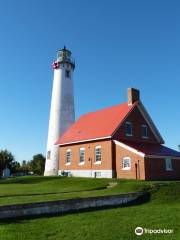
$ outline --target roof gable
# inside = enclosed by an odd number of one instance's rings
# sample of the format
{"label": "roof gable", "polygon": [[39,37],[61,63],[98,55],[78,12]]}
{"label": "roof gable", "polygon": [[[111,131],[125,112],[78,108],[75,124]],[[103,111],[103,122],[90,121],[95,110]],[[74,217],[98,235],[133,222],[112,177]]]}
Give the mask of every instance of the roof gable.
{"label": "roof gable", "polygon": [[137,105],[137,106],[139,109],[141,113],[145,119],[149,126],[151,130],[160,144],[164,144],[165,142],[162,137],[160,133],[156,127],[153,121],[145,108],[141,101],[139,101]]}
{"label": "roof gable", "polygon": [[137,103],[135,103],[132,105],[128,105],[128,103],[124,103],[111,107],[107,108],[94,112],[88,113],[83,115],[64,133],[58,140],[56,144],[68,144],[77,142],[86,141],[111,137],[118,127],[123,121],[128,114],[135,107]]}
{"label": "roof gable", "polygon": [[[149,115],[140,101],[138,101],[136,105],[137,106],[133,108],[133,110],[128,113],[125,118],[123,122],[121,122],[119,126],[116,130],[113,135],[113,139],[116,140],[126,140],[154,143],[160,143],[160,144],[164,143],[164,142],[160,134],[155,126],[155,125]],[[133,125],[133,135],[130,137],[126,136],[125,129],[124,124],[125,126],[126,121],[129,122],[131,122]],[[143,124],[146,124],[148,127],[148,138],[142,138],[141,131],[142,131],[141,128]]]}

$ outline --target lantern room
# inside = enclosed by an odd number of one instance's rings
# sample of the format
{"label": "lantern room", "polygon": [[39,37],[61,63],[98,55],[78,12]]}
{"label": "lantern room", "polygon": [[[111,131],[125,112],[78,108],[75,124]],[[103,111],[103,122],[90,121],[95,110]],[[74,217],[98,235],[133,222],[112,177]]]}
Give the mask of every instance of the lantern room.
{"label": "lantern room", "polygon": [[64,47],[64,48],[60,50],[58,50],[57,55],[57,61],[59,64],[62,63],[69,63],[73,68],[74,70],[75,66],[75,62],[72,56],[71,51],[67,50],[65,46]]}

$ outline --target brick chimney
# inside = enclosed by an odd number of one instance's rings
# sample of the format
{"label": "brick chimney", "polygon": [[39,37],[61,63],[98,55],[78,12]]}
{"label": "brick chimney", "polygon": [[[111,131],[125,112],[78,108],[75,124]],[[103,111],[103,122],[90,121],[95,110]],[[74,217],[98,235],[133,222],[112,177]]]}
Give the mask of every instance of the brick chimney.
{"label": "brick chimney", "polygon": [[138,89],[132,88],[128,88],[128,105],[131,105],[135,102],[139,100],[140,100],[140,93]]}

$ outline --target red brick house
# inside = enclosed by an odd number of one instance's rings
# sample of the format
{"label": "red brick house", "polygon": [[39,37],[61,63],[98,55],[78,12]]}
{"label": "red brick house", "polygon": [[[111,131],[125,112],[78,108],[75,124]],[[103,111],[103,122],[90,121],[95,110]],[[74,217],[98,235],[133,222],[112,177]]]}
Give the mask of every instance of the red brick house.
{"label": "red brick house", "polygon": [[111,177],[134,179],[180,179],[180,152],[171,149],[164,146],[164,141],[148,113],[140,100],[138,90],[130,88],[128,91],[128,102],[94,112],[88,113],[83,115],[59,138],[56,144],[60,145],[59,152],[59,164],[60,168],[59,173],[66,172],[70,175],[74,176],[91,177],[98,177],[113,178]]}

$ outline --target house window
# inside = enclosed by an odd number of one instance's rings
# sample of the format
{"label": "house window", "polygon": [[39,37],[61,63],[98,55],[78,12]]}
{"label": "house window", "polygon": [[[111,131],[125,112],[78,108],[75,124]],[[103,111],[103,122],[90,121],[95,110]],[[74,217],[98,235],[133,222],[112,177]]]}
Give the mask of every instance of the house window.
{"label": "house window", "polygon": [[141,134],[142,138],[148,138],[148,129],[147,125],[143,124],[141,127]]}
{"label": "house window", "polygon": [[133,136],[132,129],[132,123],[130,122],[126,122],[125,125],[125,132],[126,136]]}
{"label": "house window", "polygon": [[172,171],[173,170],[172,165],[172,159],[168,158],[167,159],[166,157],[165,162],[166,171]]}
{"label": "house window", "polygon": [[122,161],[122,169],[125,170],[129,170],[131,167],[131,159],[128,157],[124,157]]}
{"label": "house window", "polygon": [[101,146],[96,146],[95,149],[95,162],[101,162]]}
{"label": "house window", "polygon": [[82,165],[85,161],[85,148],[80,148],[79,153],[79,161]]}
{"label": "house window", "polygon": [[70,164],[71,162],[71,150],[69,148],[66,152],[66,164]]}
{"label": "house window", "polygon": [[51,151],[48,151],[47,154],[47,159],[50,159],[51,155]]}
{"label": "house window", "polygon": [[66,77],[68,77],[69,79],[70,75],[70,70],[66,70],[65,74],[66,72]]}

